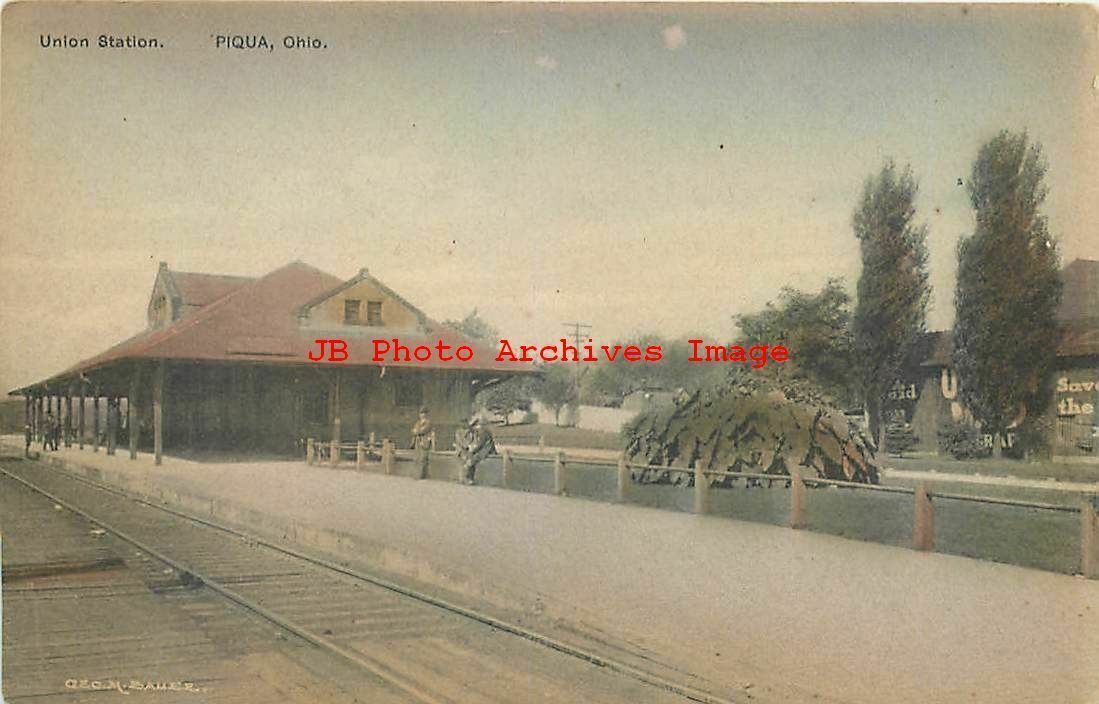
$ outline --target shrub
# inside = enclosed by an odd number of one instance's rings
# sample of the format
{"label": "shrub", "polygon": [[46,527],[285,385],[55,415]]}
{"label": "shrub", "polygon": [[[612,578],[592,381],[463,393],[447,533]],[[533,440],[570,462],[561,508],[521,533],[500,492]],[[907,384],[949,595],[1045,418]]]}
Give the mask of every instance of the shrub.
{"label": "shrub", "polygon": [[913,448],[919,440],[914,434],[909,423],[899,420],[895,420],[888,423],[885,430],[885,448],[891,454],[901,457],[907,451]]}
{"label": "shrub", "polygon": [[1050,442],[1050,436],[1052,432],[1052,423],[1048,418],[1040,417],[1028,417],[1015,431],[1015,438],[1011,448],[1005,448],[1004,454],[1017,459],[1050,459],[1052,455],[1052,446]]}

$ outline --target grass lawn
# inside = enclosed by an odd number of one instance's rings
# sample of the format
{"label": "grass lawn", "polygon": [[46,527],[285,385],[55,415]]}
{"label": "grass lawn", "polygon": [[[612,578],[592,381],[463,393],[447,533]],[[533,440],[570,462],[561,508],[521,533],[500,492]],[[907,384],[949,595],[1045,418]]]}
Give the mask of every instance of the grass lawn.
{"label": "grass lawn", "polygon": [[537,445],[540,438],[544,438],[544,445],[552,447],[575,448],[586,448],[616,450],[624,448],[623,438],[617,433],[572,427],[560,427],[550,424],[539,424],[495,425],[491,426],[491,432],[498,443],[516,445]]}
{"label": "grass lawn", "polygon": [[930,456],[903,458],[884,455],[878,458],[881,466],[903,470],[934,471],[963,474],[979,474],[987,476],[1010,476],[1030,479],[1049,478],[1062,481],[1083,482],[1099,482],[1099,463],[1091,464],[1059,462],[1055,461],[1033,462],[1021,460],[1003,459],[957,460],[948,456]]}

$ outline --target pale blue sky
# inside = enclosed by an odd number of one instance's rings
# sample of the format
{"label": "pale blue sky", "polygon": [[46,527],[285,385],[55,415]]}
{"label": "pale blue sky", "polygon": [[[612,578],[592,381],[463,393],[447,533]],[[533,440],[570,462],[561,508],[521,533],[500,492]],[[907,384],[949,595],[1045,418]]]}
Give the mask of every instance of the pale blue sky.
{"label": "pale blue sky", "polygon": [[[60,7],[7,4],[3,17],[0,131],[2,276],[0,379],[7,388],[49,374],[140,329],[158,260],[180,269],[258,275],[298,258],[347,278],[363,266],[437,318],[458,317],[474,307],[515,340],[553,339],[566,319],[590,322],[600,342],[641,329],[728,337],[733,314],[758,309],[785,284],[814,289],[836,274],[854,284],[859,262],[849,220],[863,181],[887,156],[911,164],[921,184],[918,216],[928,223],[934,296],[931,327],[951,324],[955,242],[973,223],[962,187],[979,144],[1001,128],[1028,129],[1050,160],[1048,214],[1065,258],[1098,258],[1099,30],[1096,12],[1088,7],[922,6],[439,6],[103,5]],[[104,31],[158,36],[167,48],[147,53],[41,50],[39,33],[95,36]],[[263,33],[274,42],[293,32],[321,37],[330,47],[321,53],[246,53],[214,49],[211,33]]]}

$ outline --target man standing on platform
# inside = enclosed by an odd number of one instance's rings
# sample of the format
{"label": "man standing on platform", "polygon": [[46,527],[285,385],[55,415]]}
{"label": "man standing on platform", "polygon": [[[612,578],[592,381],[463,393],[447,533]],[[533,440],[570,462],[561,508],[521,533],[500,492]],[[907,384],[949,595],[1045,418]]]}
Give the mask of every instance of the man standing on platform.
{"label": "man standing on platform", "polygon": [[62,430],[62,427],[59,408],[59,415],[52,419],[51,434],[51,443],[53,451],[58,451],[60,446]]}
{"label": "man standing on platform", "polygon": [[54,432],[56,421],[53,415],[52,411],[48,411],[43,421],[43,431],[42,435],[43,443],[43,451],[58,449],[54,444]]}
{"label": "man standing on platform", "polygon": [[418,479],[426,479],[429,459],[429,452],[431,448],[431,440],[433,429],[429,416],[429,409],[422,406],[419,410],[419,416],[411,431],[412,436],[411,449],[416,450],[416,459],[418,470]]}
{"label": "man standing on platform", "polygon": [[480,419],[475,415],[469,420],[468,428],[463,437],[458,449],[458,456],[463,461],[465,472],[464,483],[474,485],[476,467],[485,457],[494,454],[496,450],[492,434],[481,426]]}

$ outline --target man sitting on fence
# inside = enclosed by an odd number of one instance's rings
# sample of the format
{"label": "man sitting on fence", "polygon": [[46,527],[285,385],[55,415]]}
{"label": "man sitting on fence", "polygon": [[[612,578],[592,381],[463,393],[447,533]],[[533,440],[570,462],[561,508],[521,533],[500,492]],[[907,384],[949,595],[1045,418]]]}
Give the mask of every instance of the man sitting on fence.
{"label": "man sitting on fence", "polygon": [[493,436],[489,431],[481,426],[480,419],[475,416],[469,420],[468,427],[462,437],[458,447],[458,456],[463,462],[465,472],[464,483],[474,485],[476,467],[484,458],[496,452]]}

